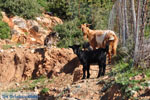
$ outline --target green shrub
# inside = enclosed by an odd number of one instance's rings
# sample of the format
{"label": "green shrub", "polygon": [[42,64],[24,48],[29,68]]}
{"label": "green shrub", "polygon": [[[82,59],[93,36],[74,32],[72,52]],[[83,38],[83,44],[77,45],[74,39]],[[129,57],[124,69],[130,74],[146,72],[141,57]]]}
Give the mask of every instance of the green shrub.
{"label": "green shrub", "polygon": [[38,4],[41,4],[39,5],[45,9],[43,10],[46,10],[47,11],[49,7],[48,8],[48,4],[47,0],[37,0]]}
{"label": "green shrub", "polygon": [[[108,25],[109,13],[110,12],[109,9],[101,8],[97,8],[97,11],[94,12],[94,16],[95,15],[93,19],[94,19],[93,22],[93,23],[95,27],[93,28],[98,29],[108,29]],[[105,12],[104,13],[104,11],[105,11]]]}
{"label": "green shrub", "polygon": [[148,23],[145,27],[144,37],[145,36],[147,38],[149,38],[150,36],[149,31],[150,33],[150,23],[148,26]]}
{"label": "green shrub", "polygon": [[2,9],[3,10],[10,16],[13,15],[17,15],[28,19],[33,18],[41,13],[41,7],[38,3],[37,0],[1,0],[2,4],[0,6]]}
{"label": "green shrub", "polygon": [[48,11],[49,11],[53,13],[54,15],[59,17],[63,19],[66,19],[70,16],[67,14],[69,7],[68,2],[65,0],[52,0],[54,1],[50,1],[48,4],[48,8],[49,6]]}
{"label": "green shrub", "polygon": [[41,93],[47,93],[49,90],[49,88],[43,88],[41,91]]}
{"label": "green shrub", "polygon": [[69,46],[70,45],[72,45],[76,43],[76,44],[83,43],[83,35],[81,34],[83,34],[79,28],[77,27],[80,26],[80,21],[77,19],[74,20],[66,22],[62,25],[57,25],[54,29],[55,31],[59,33],[60,39],[60,40],[57,45],[59,47],[65,47],[65,48]]}
{"label": "green shrub", "polygon": [[2,48],[3,49],[5,50],[8,49],[12,48],[12,45],[6,44],[7,45],[3,45]]}
{"label": "green shrub", "polygon": [[2,18],[1,9],[0,12],[0,21]]}
{"label": "green shrub", "polygon": [[0,20],[0,38],[3,39],[10,38],[10,29],[7,23],[4,22]]}

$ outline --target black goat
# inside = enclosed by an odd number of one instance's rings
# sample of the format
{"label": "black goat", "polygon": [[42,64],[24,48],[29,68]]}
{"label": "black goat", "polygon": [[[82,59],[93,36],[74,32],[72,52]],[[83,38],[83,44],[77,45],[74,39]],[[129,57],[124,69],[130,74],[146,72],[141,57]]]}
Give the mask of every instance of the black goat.
{"label": "black goat", "polygon": [[72,46],[68,46],[73,49],[73,52],[77,55],[79,59],[81,64],[83,65],[83,75],[82,79],[85,79],[86,76],[85,73],[87,70],[87,78],[91,77],[90,76],[89,69],[90,71],[90,64],[95,64],[96,62],[99,66],[99,72],[97,78],[103,75],[104,77],[106,65],[106,56],[108,52],[109,48],[109,45],[106,45],[106,48],[101,48],[94,50],[90,51],[92,50],[82,50],[80,49],[80,45],[74,45]]}

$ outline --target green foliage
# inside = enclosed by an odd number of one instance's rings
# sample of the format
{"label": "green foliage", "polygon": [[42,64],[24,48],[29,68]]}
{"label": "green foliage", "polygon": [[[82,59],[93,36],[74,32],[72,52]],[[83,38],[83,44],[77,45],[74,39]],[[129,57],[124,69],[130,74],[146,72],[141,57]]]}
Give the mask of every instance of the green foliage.
{"label": "green foliage", "polygon": [[[73,0],[74,1],[69,1],[67,2],[63,0],[57,1],[54,0],[51,4],[51,5],[49,9],[51,11],[62,18],[63,15],[63,19],[71,19],[67,21],[62,25],[59,25],[54,28],[54,30],[58,32],[60,36],[60,40],[57,46],[60,47],[68,47],[68,45],[71,45],[77,43],[83,43],[83,34],[79,28],[78,30],[78,26],[79,26],[84,23],[88,23],[92,24],[91,29],[105,29],[107,28],[108,18],[110,7],[110,5],[112,6],[112,4],[110,4],[109,6],[103,5],[101,7],[101,3],[100,3],[96,1],[89,1],[91,0],[87,1],[89,2],[83,1],[78,2]],[[103,6],[106,8],[101,8]],[[104,11],[105,9],[105,13]],[[60,3],[61,2],[63,3]],[[55,4],[56,3],[58,4]],[[55,5],[57,6],[54,6]],[[62,6],[64,7],[61,7]],[[67,8],[64,8],[65,7]]]}
{"label": "green foliage", "polygon": [[123,91],[125,95],[123,96],[128,97],[129,97],[133,95],[134,93],[134,91],[138,91],[140,89],[139,86],[136,85],[141,81],[137,80],[131,80],[130,78],[135,76],[141,73],[140,72],[140,71],[137,70],[130,65],[131,61],[128,65],[128,63],[125,63],[121,62],[114,67],[116,68],[113,68],[112,73],[116,73],[112,75],[115,75],[115,82],[119,84],[123,85],[122,88],[122,93]]}
{"label": "green foliage", "polygon": [[41,93],[47,93],[49,90],[49,88],[43,88],[41,91]]}
{"label": "green foliage", "polygon": [[72,45],[76,43],[76,44],[83,43],[83,36],[81,30],[77,27],[80,26],[80,21],[77,19],[74,20],[66,22],[62,25],[57,25],[54,29],[55,31],[59,33],[60,39],[60,40],[57,45],[59,47],[65,47],[66,48],[70,45]]}
{"label": "green foliage", "polygon": [[37,0],[38,4],[40,4],[40,6],[44,8],[44,10],[48,11],[47,10],[49,9],[47,0]]}
{"label": "green foliage", "polygon": [[0,18],[0,38],[3,39],[10,38],[10,29],[7,23],[6,23],[2,21],[1,20]]}
{"label": "green foliage", "polygon": [[11,45],[5,44],[7,45],[3,45],[2,47],[4,50],[8,49],[12,47],[12,45]]}
{"label": "green foliage", "polygon": [[44,85],[44,82],[48,79],[44,76],[40,76],[40,77],[32,81],[32,83],[30,83],[27,89],[31,89],[31,90],[35,88],[38,84],[40,84]]}
{"label": "green foliage", "polygon": [[109,10],[110,9],[100,8],[96,10],[98,11],[94,12],[96,13],[94,14],[98,16],[94,16],[94,20],[93,21],[95,28],[96,29],[107,29],[108,24],[106,23],[108,23],[109,15]]}
{"label": "green foliage", "polygon": [[4,10],[9,16],[13,15],[17,15],[28,19],[30,18],[33,18],[41,13],[41,7],[38,3],[37,0],[1,0],[2,3],[2,1],[4,2],[0,5],[3,11]]}
{"label": "green foliage", "polygon": [[69,7],[68,2],[65,0],[54,0],[49,2],[48,3],[48,9],[47,10],[53,13],[54,13],[54,15],[59,17],[63,19],[66,19],[70,16],[67,14]]}
{"label": "green foliage", "polygon": [[[0,12],[0,21],[2,19],[2,15]],[[1,12],[1,8],[0,11]]]}
{"label": "green foliage", "polygon": [[[103,2],[95,0],[94,1],[92,0],[83,1],[81,0],[80,1],[76,0],[69,1],[63,0],[54,0],[50,2],[48,2],[48,7],[50,7],[46,10],[53,12],[54,14],[54,15],[58,16],[63,19],[67,19],[68,20],[77,18],[80,19],[81,24],[82,23],[91,23],[95,25],[99,25],[95,23],[97,23],[97,19],[99,21],[101,21],[104,23],[99,23],[102,25],[102,24],[106,26],[105,29],[107,26],[107,25],[105,22],[108,21],[106,17],[107,16],[108,18],[109,12],[109,11],[111,8],[113,4],[112,3],[110,0],[104,1],[102,0]],[[100,10],[101,12],[98,11]],[[105,21],[103,22],[104,19]],[[105,13],[104,11],[105,9]],[[101,28],[100,26],[99,28]],[[99,17],[100,16],[102,17]]]}
{"label": "green foliage", "polygon": [[[146,89],[149,85],[148,84],[148,80],[150,79],[150,75],[149,73],[150,69],[142,69],[136,68],[132,66],[133,61],[131,60],[130,59],[128,63],[122,62],[120,62],[113,67],[115,68],[113,68],[111,73],[109,74],[114,77],[115,77],[115,83],[120,84],[122,85],[122,89],[121,89],[124,94],[125,94],[124,97],[128,97],[128,98],[132,97],[133,94],[138,91],[142,89]],[[135,78],[136,76],[140,76],[142,77],[144,73],[145,77],[139,80],[140,79]]]}
{"label": "green foliage", "polygon": [[148,26],[148,23],[145,27],[145,31],[144,34],[146,38],[150,38],[150,23]]}

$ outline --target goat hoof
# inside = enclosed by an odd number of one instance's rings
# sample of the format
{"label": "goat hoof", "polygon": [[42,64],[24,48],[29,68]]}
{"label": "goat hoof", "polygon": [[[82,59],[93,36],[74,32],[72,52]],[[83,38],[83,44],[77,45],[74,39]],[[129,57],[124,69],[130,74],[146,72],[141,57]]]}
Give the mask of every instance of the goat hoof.
{"label": "goat hoof", "polygon": [[100,75],[103,76],[104,76],[104,74]]}
{"label": "goat hoof", "polygon": [[90,78],[90,74],[89,76],[86,77],[89,78]]}
{"label": "goat hoof", "polygon": [[100,76],[97,76],[98,79]]}
{"label": "goat hoof", "polygon": [[82,77],[82,80],[86,78],[84,77]]}

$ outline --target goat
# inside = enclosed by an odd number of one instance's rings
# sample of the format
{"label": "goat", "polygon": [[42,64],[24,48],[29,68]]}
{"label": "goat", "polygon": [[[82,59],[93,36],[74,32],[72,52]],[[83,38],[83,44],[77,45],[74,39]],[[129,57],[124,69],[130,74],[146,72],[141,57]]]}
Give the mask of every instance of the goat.
{"label": "goat", "polygon": [[75,45],[71,46],[68,46],[73,49],[73,51],[77,56],[78,57],[80,62],[83,66],[83,75],[82,79],[85,79],[86,76],[85,73],[87,70],[87,78],[91,77],[90,76],[90,71],[89,73],[90,68],[90,64],[95,64],[96,62],[99,66],[99,72],[97,78],[101,76],[104,76],[105,72],[106,64],[106,56],[108,52],[109,48],[109,45],[106,45],[106,48],[101,48],[94,50],[89,50],[91,51],[87,50],[82,50],[80,49],[80,45]]}
{"label": "goat", "polygon": [[104,48],[109,41],[109,47],[110,45],[108,54],[109,62],[110,64],[111,62],[111,57],[112,55],[116,55],[116,51],[118,43],[118,38],[114,32],[110,30],[93,30],[89,29],[88,24],[81,24],[81,28],[83,33],[84,39],[85,41],[88,37],[88,40],[90,44],[94,50],[97,48]]}
{"label": "goat", "polygon": [[44,46],[52,47],[50,46],[52,45],[56,45],[57,40],[58,42],[59,37],[57,32],[50,32],[49,35],[47,35],[44,41]]}

